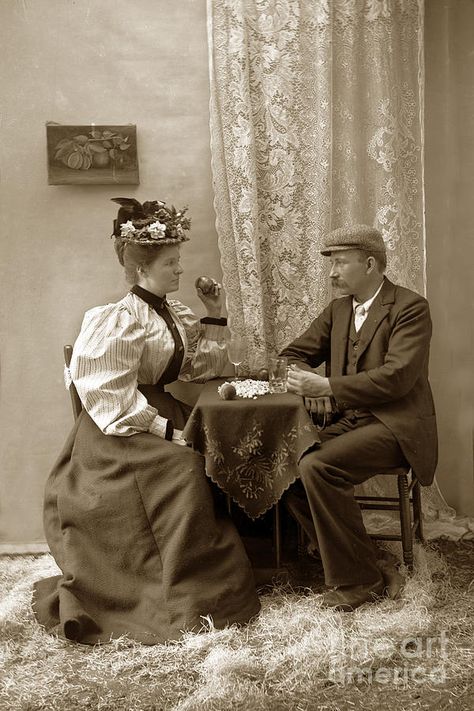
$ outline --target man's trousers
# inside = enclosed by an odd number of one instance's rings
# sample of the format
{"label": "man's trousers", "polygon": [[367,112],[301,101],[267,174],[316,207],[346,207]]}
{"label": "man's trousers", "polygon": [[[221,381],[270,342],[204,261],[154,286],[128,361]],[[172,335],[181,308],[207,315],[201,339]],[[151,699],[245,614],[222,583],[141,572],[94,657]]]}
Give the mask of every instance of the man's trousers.
{"label": "man's trousers", "polygon": [[395,467],[408,465],[395,437],[388,428],[372,415],[358,417],[350,411],[334,424],[321,431],[321,446],[304,454],[299,463],[300,477],[290,488],[286,496],[286,503],[290,511],[304,529],[310,540],[310,545],[318,549],[323,563],[326,586],[346,586],[376,582],[380,577],[373,545],[365,529],[360,508],[354,497],[354,486],[363,482],[377,474],[382,474]]}

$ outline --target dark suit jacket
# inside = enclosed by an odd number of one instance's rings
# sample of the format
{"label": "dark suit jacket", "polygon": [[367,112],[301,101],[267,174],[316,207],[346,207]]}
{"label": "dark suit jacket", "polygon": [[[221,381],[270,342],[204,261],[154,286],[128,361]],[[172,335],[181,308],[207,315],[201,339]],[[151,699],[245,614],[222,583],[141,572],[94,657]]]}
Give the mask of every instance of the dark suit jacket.
{"label": "dark suit jacket", "polygon": [[427,485],[432,482],[437,461],[437,435],[434,405],[428,378],[429,345],[432,331],[428,302],[413,291],[396,285],[385,279],[382,289],[371,306],[359,342],[356,375],[343,375],[344,370],[350,322],[352,315],[352,297],[348,296],[333,300],[303,334],[282,351],[290,362],[306,364],[313,368],[325,362],[332,390],[340,410],[355,408],[367,408],[394,433],[407,460],[421,483]]}

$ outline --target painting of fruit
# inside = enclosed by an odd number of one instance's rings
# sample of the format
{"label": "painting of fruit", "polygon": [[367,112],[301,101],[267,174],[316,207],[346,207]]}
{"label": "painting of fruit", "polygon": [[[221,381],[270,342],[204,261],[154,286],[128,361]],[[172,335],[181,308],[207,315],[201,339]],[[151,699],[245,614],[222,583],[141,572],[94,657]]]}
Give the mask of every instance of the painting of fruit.
{"label": "painting of fruit", "polygon": [[54,123],[47,123],[48,182],[52,185],[71,184],[77,183],[82,184],[139,184],[136,129],[136,125],[62,125]]}

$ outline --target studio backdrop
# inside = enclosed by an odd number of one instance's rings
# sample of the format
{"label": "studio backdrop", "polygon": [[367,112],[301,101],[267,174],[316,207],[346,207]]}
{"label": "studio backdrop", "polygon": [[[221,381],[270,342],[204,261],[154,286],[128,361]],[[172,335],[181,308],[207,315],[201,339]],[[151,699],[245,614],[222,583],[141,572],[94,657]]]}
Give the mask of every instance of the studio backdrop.
{"label": "studio backdrop", "polygon": [[[264,365],[267,356],[274,354],[305,329],[332,297],[328,276],[328,260],[320,255],[322,236],[331,229],[352,223],[372,224],[381,230],[388,249],[388,277],[422,294],[426,292],[423,164],[423,1],[417,0],[208,0],[208,27],[211,97],[211,148],[218,236],[231,330],[247,337],[249,372]],[[424,492],[425,512],[430,519],[447,506],[435,486]],[[379,478],[364,486],[373,491],[387,491],[391,478]]]}

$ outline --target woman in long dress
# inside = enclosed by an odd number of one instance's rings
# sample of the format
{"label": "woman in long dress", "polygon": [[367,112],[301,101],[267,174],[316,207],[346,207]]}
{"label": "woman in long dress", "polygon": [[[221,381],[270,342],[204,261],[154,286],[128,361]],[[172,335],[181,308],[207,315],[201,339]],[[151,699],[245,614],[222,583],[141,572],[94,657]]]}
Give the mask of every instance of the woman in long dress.
{"label": "woman in long dress", "polygon": [[46,483],[43,522],[49,547],[63,574],[35,583],[33,605],[37,620],[50,632],[83,643],[105,642],[122,635],[150,645],[178,638],[186,631],[199,631],[208,616],[217,628],[234,623],[245,623],[258,613],[260,607],[249,562],[239,536],[228,516],[216,507],[202,456],[188,448],[181,434],[190,408],[163,390],[165,385],[177,379],[202,382],[219,373],[226,362],[224,319],[220,319],[221,299],[217,283],[208,295],[197,289],[208,315],[200,320],[179,300],[166,300],[166,294],[178,290],[181,272],[179,250],[190,224],[184,214],[157,201],[141,204],[133,199],[117,198],[121,206],[114,224],[115,248],[132,288],[121,301],[88,310],[73,350],[70,373],[84,407]]}

